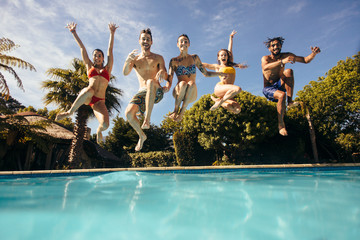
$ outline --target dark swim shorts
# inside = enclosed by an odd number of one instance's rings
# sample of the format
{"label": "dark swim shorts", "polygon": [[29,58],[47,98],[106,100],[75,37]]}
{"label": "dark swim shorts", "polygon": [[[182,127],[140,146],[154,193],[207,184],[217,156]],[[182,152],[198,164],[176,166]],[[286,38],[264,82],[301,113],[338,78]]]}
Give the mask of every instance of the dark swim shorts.
{"label": "dark swim shorts", "polygon": [[268,87],[263,88],[263,93],[267,99],[268,99],[274,102],[277,102],[278,100],[274,98],[274,94],[277,90],[285,92],[287,91],[282,87],[281,86],[281,80],[279,80],[272,85]]}

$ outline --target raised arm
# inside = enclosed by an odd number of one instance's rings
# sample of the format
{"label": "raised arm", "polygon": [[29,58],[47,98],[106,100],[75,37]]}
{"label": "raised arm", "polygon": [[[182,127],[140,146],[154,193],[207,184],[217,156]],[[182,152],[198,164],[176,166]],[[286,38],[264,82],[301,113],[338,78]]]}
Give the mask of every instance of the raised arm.
{"label": "raised arm", "polygon": [[134,66],[134,62],[136,58],[136,55],[138,50],[136,49],[134,50],[130,53],[129,54],[124,64],[123,69],[123,73],[126,77],[129,73],[130,74],[131,71]]}
{"label": "raised arm", "polygon": [[228,51],[233,55],[232,49],[233,45],[233,38],[236,33],[237,33],[234,29],[230,35],[229,40]]}
{"label": "raised arm", "polygon": [[117,25],[113,23],[109,23],[110,36],[108,49],[107,54],[108,57],[107,68],[108,73],[111,74],[112,69],[113,65],[113,52],[114,38],[115,32],[118,27],[119,26],[115,26]]}
{"label": "raised arm", "polygon": [[198,56],[199,55],[194,55],[192,56],[195,62],[195,64],[200,71],[201,71],[204,76],[209,77],[222,76],[226,76],[227,74],[219,72],[215,72],[207,71],[203,64]]}
{"label": "raised arm", "polygon": [[81,52],[82,58],[88,70],[89,69],[90,69],[92,65],[92,63],[88,56],[86,49],[76,32],[76,28],[77,24],[73,22],[68,24],[67,24],[66,28],[68,28],[72,34],[80,48]]}

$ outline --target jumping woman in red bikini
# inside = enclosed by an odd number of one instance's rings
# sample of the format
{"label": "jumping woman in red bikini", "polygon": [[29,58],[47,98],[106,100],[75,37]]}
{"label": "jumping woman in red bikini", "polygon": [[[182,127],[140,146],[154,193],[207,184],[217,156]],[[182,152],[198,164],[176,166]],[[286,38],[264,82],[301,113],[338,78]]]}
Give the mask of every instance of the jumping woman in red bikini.
{"label": "jumping woman in red bikini", "polygon": [[82,58],[86,66],[89,80],[89,86],[81,90],[81,91],[70,109],[66,112],[59,113],[56,118],[56,120],[60,120],[70,116],[81,106],[84,104],[91,106],[95,115],[99,122],[99,126],[97,130],[97,142],[102,142],[102,131],[106,130],[109,126],[109,115],[105,103],[105,94],[110,78],[113,65],[113,51],[114,35],[118,26],[112,23],[109,23],[110,37],[107,55],[108,55],[107,65],[103,66],[104,62],[104,53],[99,49],[95,49],[93,52],[93,61],[91,61],[83,44],[76,32],[76,23],[70,23],[65,27],[70,30],[80,48],[81,52]]}

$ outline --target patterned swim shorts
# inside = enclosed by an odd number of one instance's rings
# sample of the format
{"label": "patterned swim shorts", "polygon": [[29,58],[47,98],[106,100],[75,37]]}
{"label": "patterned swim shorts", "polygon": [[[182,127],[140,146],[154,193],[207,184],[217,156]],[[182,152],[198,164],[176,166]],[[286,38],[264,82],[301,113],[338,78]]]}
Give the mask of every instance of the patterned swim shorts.
{"label": "patterned swim shorts", "polygon": [[[135,104],[139,106],[139,112],[142,114],[144,114],[146,110],[145,102],[147,90],[146,88],[141,88],[136,95],[132,98],[130,102],[131,104]],[[163,97],[164,93],[162,88],[161,87],[157,89],[155,99],[155,103],[157,103],[161,101]]]}

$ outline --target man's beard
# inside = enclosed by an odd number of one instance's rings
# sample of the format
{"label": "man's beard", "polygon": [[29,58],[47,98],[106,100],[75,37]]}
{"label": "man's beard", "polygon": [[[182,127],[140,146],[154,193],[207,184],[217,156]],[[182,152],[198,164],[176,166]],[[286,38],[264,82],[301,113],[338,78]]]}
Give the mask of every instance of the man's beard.
{"label": "man's beard", "polygon": [[281,52],[281,49],[279,49],[277,53],[273,52],[274,57],[275,56],[279,56]]}

